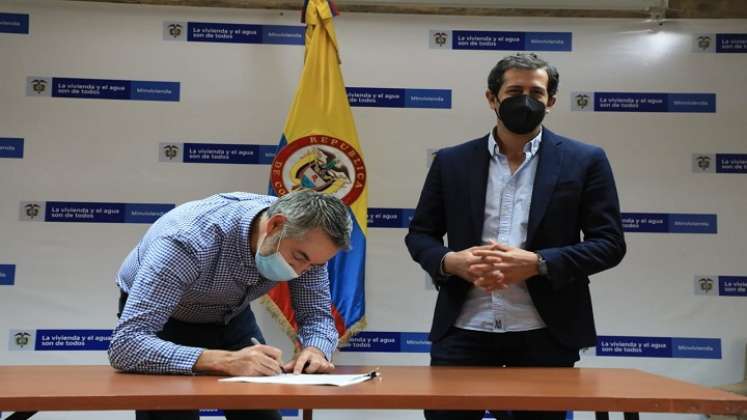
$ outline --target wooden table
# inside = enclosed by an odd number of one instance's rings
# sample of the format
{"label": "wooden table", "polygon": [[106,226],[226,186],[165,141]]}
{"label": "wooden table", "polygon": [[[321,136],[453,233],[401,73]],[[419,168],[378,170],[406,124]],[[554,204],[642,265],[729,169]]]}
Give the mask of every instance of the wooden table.
{"label": "wooden table", "polygon": [[[9,419],[29,418],[35,411],[58,410],[139,410],[220,408],[225,409],[269,409],[292,408],[304,409],[304,418],[310,418],[310,409],[425,409],[564,410],[597,411],[597,419],[604,419],[610,411],[624,412],[626,419],[637,419],[639,412],[661,412],[723,414],[747,414],[747,398],[741,396],[632,369],[572,368],[489,368],[409,366],[385,366],[380,368],[381,378],[348,387],[274,385],[218,382],[216,377],[197,376],[144,375],[120,373],[107,366],[0,366],[0,411],[16,411]],[[372,367],[338,367],[338,373],[367,372]]]}

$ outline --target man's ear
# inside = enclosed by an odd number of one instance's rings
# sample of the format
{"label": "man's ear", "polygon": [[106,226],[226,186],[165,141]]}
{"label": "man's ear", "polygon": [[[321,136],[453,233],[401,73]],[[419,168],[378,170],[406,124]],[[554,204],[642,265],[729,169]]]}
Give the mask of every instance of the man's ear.
{"label": "man's ear", "polygon": [[267,236],[274,234],[280,230],[284,225],[287,219],[284,215],[280,214],[276,214],[267,219],[265,232]]}
{"label": "man's ear", "polygon": [[548,110],[554,107],[557,101],[557,96],[552,96],[548,98],[548,102],[546,108]]}
{"label": "man's ear", "polygon": [[495,95],[488,89],[485,93],[485,96],[490,108],[497,112],[496,106],[497,107]]}

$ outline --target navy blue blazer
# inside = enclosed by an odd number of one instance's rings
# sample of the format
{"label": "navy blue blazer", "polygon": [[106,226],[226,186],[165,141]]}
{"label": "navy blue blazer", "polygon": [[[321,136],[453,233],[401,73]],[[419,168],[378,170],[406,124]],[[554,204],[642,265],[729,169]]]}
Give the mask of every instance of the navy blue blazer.
{"label": "navy blue blazer", "polygon": [[[533,302],[551,334],[565,346],[578,349],[597,345],[589,287],[589,276],[617,265],[626,252],[617,192],[612,171],[604,151],[600,148],[557,135],[544,127],[537,170],[533,188],[527,232],[526,249],[540,252],[548,263],[549,277],[534,276],[526,281]],[[472,284],[455,276],[440,276],[440,264],[444,255],[451,250],[457,251],[481,244],[489,163],[488,135],[459,145],[440,150],[436,155],[426,178],[405,242],[412,257],[433,279],[439,289],[430,336],[432,343],[441,339],[457,319]],[[444,246],[444,234],[448,239],[448,247]]]}

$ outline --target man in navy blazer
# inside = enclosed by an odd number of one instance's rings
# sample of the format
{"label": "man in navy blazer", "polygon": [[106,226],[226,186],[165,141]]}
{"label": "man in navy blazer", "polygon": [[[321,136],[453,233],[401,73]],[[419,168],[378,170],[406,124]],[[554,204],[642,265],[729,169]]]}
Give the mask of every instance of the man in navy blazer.
{"label": "man in navy blazer", "polygon": [[[626,251],[616,188],[611,168],[603,149],[557,135],[541,125],[542,120],[555,104],[559,77],[557,69],[533,54],[519,54],[501,59],[490,72],[486,96],[489,106],[497,115],[497,125],[486,136],[438,151],[429,171],[405,241],[412,256],[432,278],[439,291],[430,334],[432,365],[572,367],[579,358],[579,349],[597,344],[589,287],[589,276],[619,264]],[[426,410],[426,419],[481,419],[485,410],[455,412]],[[525,420],[564,420],[564,412],[514,412],[511,418]]]}

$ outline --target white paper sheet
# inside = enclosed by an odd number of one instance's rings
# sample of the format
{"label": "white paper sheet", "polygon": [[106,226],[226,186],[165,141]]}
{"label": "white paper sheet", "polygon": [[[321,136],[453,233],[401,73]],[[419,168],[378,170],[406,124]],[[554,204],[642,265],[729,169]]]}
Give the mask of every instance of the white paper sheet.
{"label": "white paper sheet", "polygon": [[283,374],[271,376],[247,377],[249,376],[218,379],[222,382],[240,382],[259,383],[280,384],[303,385],[321,385],[346,386],[363,382],[379,376],[377,370],[362,374]]}

